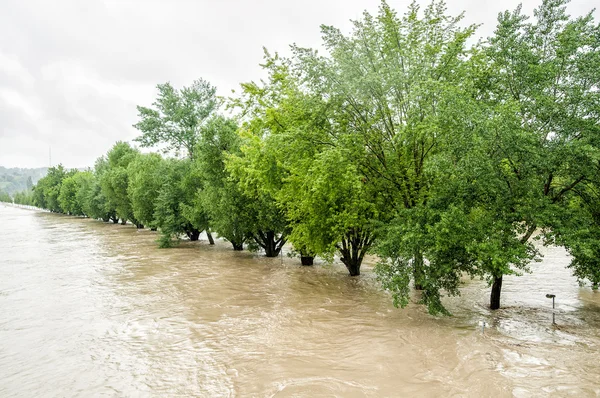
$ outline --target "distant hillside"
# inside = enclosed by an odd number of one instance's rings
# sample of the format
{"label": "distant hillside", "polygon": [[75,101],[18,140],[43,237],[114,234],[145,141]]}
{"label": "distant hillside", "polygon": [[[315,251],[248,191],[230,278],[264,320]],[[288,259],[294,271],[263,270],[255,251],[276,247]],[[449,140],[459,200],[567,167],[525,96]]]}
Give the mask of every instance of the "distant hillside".
{"label": "distant hillside", "polygon": [[26,168],[6,168],[0,165],[0,191],[13,195],[14,193],[28,189],[32,185],[36,184],[39,179],[46,175],[48,167],[30,169]]}

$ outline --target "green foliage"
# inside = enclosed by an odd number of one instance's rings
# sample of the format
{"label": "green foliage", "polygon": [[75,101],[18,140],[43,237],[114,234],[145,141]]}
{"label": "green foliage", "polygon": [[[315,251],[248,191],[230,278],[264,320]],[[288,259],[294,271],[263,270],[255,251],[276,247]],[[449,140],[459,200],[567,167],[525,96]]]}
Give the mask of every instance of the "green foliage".
{"label": "green foliage", "polygon": [[104,195],[101,183],[104,175],[108,170],[109,166],[104,155],[96,160],[94,170],[94,178],[89,185],[86,195],[85,203],[83,206],[84,212],[94,219],[101,219],[106,222],[113,219],[113,222],[118,222],[118,218],[113,203]]}
{"label": "green foliage", "polygon": [[32,206],[34,205],[33,196],[33,192],[30,190],[26,190],[28,191],[23,191],[15,193],[13,199],[14,204],[19,204],[23,205]]}
{"label": "green foliage", "polygon": [[99,176],[99,180],[103,195],[108,203],[110,208],[116,212],[117,217],[121,219],[123,224],[128,220],[139,226],[139,223],[134,216],[130,198],[128,195],[128,179],[127,166],[140,154],[137,150],[132,148],[128,143],[122,142],[117,142],[107,154],[106,164],[102,166],[102,171]]}
{"label": "green foliage", "polygon": [[[189,181],[186,176],[191,171],[191,161],[187,160],[167,159],[163,168],[163,182],[158,196],[156,200],[154,219],[161,232],[159,243],[162,248],[170,247],[175,243],[179,241],[181,235],[185,234],[191,239],[197,239],[200,229],[184,216],[184,209],[186,205],[191,206],[194,193],[198,187],[194,189],[188,185]],[[189,200],[186,204],[185,200]]]}
{"label": "green foliage", "polygon": [[152,153],[139,155],[129,164],[127,169],[128,177],[128,185],[127,192],[131,202],[134,218],[146,226],[153,228],[157,227],[154,217],[156,206],[156,198],[158,197],[163,181],[164,161],[160,155]]}
{"label": "green foliage", "polygon": [[[488,233],[499,241],[492,262],[480,257],[483,272],[493,280],[523,267],[523,263],[534,256],[530,239],[537,227],[552,231],[567,207],[562,204],[566,195],[578,187],[589,173],[595,157],[598,153],[599,114],[597,104],[600,97],[592,82],[599,79],[598,69],[591,66],[590,61],[598,60],[598,27],[593,25],[591,15],[571,21],[565,13],[565,1],[545,1],[534,12],[535,20],[531,22],[521,14],[521,8],[500,15],[497,29],[484,52],[484,61],[478,64],[479,105],[483,108],[487,129],[477,133],[480,157],[477,161],[484,165],[485,174],[477,181],[483,194],[476,204],[485,208],[493,222]],[[492,308],[497,308],[499,303],[492,303]]]}
{"label": "green foliage", "polygon": [[586,280],[591,282],[593,288],[597,290],[600,283],[600,166],[596,165],[596,173],[591,175],[589,179],[575,189],[569,199],[567,208],[560,222],[555,225],[552,231],[555,242],[564,245],[572,256],[572,260],[569,266],[582,286]]}
{"label": "green foliage", "polygon": [[244,244],[251,235],[254,219],[253,208],[248,198],[244,195],[237,182],[225,168],[226,157],[230,155],[239,155],[241,139],[237,134],[237,125],[233,120],[218,116],[212,119],[202,128],[200,140],[196,148],[196,157],[195,166],[203,185],[202,189],[198,191],[193,206],[198,209],[204,209],[210,221],[211,228],[217,231],[219,235],[232,243],[234,249],[241,250]]}
{"label": "green foliage", "polygon": [[76,173],[64,179],[61,186],[58,200],[62,209],[66,214],[75,215],[84,215],[81,202],[78,199],[77,195],[80,189],[82,181],[82,172],[76,172]]}
{"label": "green foliage", "polygon": [[0,192],[0,202],[11,203],[13,201],[11,197],[7,192],[1,191]]}
{"label": "green foliage", "polygon": [[264,144],[257,136],[249,132],[241,149],[242,155],[232,154],[228,157],[226,164],[227,169],[238,183],[238,187],[248,201],[246,216],[252,217],[250,233],[256,245],[264,250],[267,257],[276,257],[285,243],[288,228],[284,213],[275,200],[274,191],[277,184],[278,174],[276,161],[270,154],[265,151]]}
{"label": "green foliage", "polygon": [[159,94],[152,108],[137,106],[140,120],[134,127],[141,131],[142,135],[135,140],[143,147],[153,147],[159,145],[165,145],[165,151],[185,151],[190,158],[194,158],[194,150],[199,138],[200,130],[215,110],[217,105],[215,94],[217,89],[203,79],[199,79],[189,87],[185,87],[179,91],[173,88],[169,83],[159,84],[157,87]]}
{"label": "green foliage", "polygon": [[[77,189],[75,193],[75,200],[81,211],[81,214],[87,217],[93,217],[91,213],[89,199],[90,201],[91,192],[95,179],[94,174],[89,170],[79,172],[75,175],[76,181]],[[94,217],[95,218],[102,218],[100,217]]]}
{"label": "green foliage", "polygon": [[62,183],[64,179],[74,174],[74,171],[68,173],[60,163],[58,166],[49,168],[46,176],[39,180],[37,185],[34,187],[33,196],[34,204],[38,207],[47,209],[53,212],[63,213],[63,209],[59,202],[59,196]]}
{"label": "green foliage", "polygon": [[[443,152],[445,143],[452,141],[452,130],[446,130],[443,125],[444,118],[455,110],[449,105],[456,95],[461,95],[466,69],[464,61],[468,54],[465,44],[475,27],[460,28],[459,23],[462,17],[448,17],[443,2],[433,2],[421,13],[418,4],[413,3],[404,17],[400,17],[384,2],[376,16],[364,12],[363,18],[355,22],[353,32],[347,36],[334,27],[323,26],[324,42],[330,57],[319,56],[316,51],[294,47],[294,72],[298,74],[309,98],[311,123],[305,126],[309,141],[322,153],[315,157],[315,164],[295,172],[307,182],[298,185],[311,194],[303,196],[308,202],[320,201],[295,218],[309,220],[318,215],[311,224],[300,223],[291,235],[295,239],[297,231],[307,238],[324,227],[323,242],[344,241],[341,237],[360,229],[369,236],[362,241],[372,244],[376,236],[391,245],[397,245],[397,239],[385,230],[377,232],[375,226],[397,223],[398,231],[410,228],[411,219],[418,218],[422,206],[428,205],[429,192],[435,180],[428,163]],[[406,236],[412,243],[378,253],[386,264],[412,264],[414,277],[422,274],[414,265],[424,263],[419,234]],[[409,279],[401,278],[403,286],[397,286],[397,291],[406,291]],[[315,107],[316,97],[324,104]],[[318,176],[322,174],[324,179],[320,186]],[[424,284],[423,277],[419,276],[418,284]],[[329,192],[327,196],[322,196],[321,191]],[[298,208],[306,206],[300,201]],[[322,251],[317,244],[316,252]]]}

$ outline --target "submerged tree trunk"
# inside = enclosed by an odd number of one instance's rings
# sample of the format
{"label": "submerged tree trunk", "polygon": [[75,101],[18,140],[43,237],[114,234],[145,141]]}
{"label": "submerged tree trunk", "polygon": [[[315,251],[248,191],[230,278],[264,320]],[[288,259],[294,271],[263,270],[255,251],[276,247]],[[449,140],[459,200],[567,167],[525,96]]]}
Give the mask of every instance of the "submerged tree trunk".
{"label": "submerged tree trunk", "polygon": [[211,233],[209,229],[207,229],[206,232],[207,237],[210,245],[214,245],[215,243]]}
{"label": "submerged tree trunk", "polygon": [[341,258],[342,261],[346,266],[349,272],[350,276],[359,276],[360,274],[360,269],[362,261],[363,260],[355,259],[357,258],[352,258],[348,259],[343,257],[344,258]]}
{"label": "submerged tree trunk", "polygon": [[314,257],[312,256],[301,256],[301,264],[304,266],[312,266],[314,261]]}
{"label": "submerged tree trunk", "polygon": [[126,225],[127,221],[127,219],[122,219],[121,221],[121,225]]}
{"label": "submerged tree trunk", "polygon": [[280,252],[282,247],[286,241],[284,233],[277,240],[275,231],[268,231],[265,233],[259,230],[257,234],[254,235],[254,238],[257,244],[265,250],[265,257],[277,257]]}
{"label": "submerged tree trunk", "polygon": [[151,227],[150,230],[153,231],[157,231],[157,227]]}
{"label": "submerged tree trunk", "polygon": [[340,260],[345,264],[351,276],[360,276],[360,268],[365,255],[371,245],[374,237],[370,231],[362,231],[362,229],[353,229],[346,234],[342,240],[341,246],[337,245],[341,255]]}
{"label": "submerged tree trunk", "polygon": [[414,286],[415,290],[423,290],[424,266],[424,261],[422,252],[416,251],[413,261],[413,272]]}
{"label": "submerged tree trunk", "polygon": [[192,241],[198,241],[201,231],[200,231],[196,229],[192,229],[192,230],[186,232],[187,235],[191,242]]}
{"label": "submerged tree trunk", "polygon": [[119,218],[115,216],[111,216],[110,218],[114,224],[117,224],[119,222]]}
{"label": "submerged tree trunk", "polygon": [[231,241],[234,251],[242,251],[243,249],[243,242],[239,242]]}
{"label": "submerged tree trunk", "polygon": [[140,223],[137,223],[136,226],[137,229],[144,229],[144,225]]}
{"label": "submerged tree trunk", "polygon": [[490,299],[490,309],[495,310],[500,308],[500,302],[502,282],[502,275],[498,277],[494,277]]}
{"label": "submerged tree trunk", "polygon": [[312,253],[304,246],[298,249],[300,254],[301,264],[304,266],[312,266],[314,261],[314,257]]}
{"label": "submerged tree trunk", "polygon": [[[493,281],[491,294],[490,299],[490,309],[496,310],[500,308],[500,303],[502,283],[502,276],[492,275],[494,279]],[[534,224],[529,225],[524,235],[521,237],[520,242],[522,244],[526,244],[536,230],[537,226],[534,222]]]}

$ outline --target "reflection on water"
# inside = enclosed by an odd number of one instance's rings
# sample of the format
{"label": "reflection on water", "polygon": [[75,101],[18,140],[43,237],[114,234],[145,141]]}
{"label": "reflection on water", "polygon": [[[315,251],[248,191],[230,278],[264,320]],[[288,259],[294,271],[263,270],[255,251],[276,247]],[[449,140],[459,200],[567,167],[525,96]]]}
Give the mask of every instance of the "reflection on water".
{"label": "reflection on water", "polygon": [[[0,396],[262,396],[291,397],[305,396],[356,397],[399,396],[594,396],[600,394],[600,293],[579,287],[565,266],[569,260],[560,248],[545,248],[545,261],[533,265],[534,274],[505,278],[502,310],[492,313],[485,308],[488,292],[482,281],[466,281],[462,296],[445,300],[455,316],[448,318],[430,318],[419,305],[396,311],[387,295],[379,290],[368,265],[360,278],[347,278],[344,266],[300,267],[296,259],[269,259],[246,252],[233,252],[227,243],[186,242],[174,249],[157,249],[154,232],[89,220],[0,206]],[[551,300],[544,298],[546,293],[557,294],[557,327],[551,326]],[[476,323],[484,319],[492,326],[482,335]]]}

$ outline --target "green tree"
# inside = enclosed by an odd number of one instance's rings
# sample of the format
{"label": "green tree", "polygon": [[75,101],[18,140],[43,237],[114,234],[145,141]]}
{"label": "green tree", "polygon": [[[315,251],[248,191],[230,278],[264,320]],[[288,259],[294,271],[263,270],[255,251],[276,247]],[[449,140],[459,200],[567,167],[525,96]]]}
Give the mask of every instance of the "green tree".
{"label": "green tree", "polygon": [[0,191],[0,202],[11,203],[12,203],[12,199],[10,195],[7,193],[3,191]]}
{"label": "green tree", "polygon": [[96,160],[94,168],[94,178],[89,186],[84,207],[84,212],[94,219],[101,219],[105,222],[111,221],[116,224],[119,220],[114,205],[114,201],[110,201],[108,197],[104,193],[102,186],[103,180],[105,184],[109,177],[104,175],[109,172],[109,165],[105,157],[102,156]]}
{"label": "green tree", "polygon": [[156,210],[156,198],[158,197],[164,178],[163,174],[164,168],[164,161],[160,155],[152,153],[137,156],[134,160],[129,163],[127,171],[128,175],[128,186],[127,191],[131,202],[134,218],[143,224],[155,230],[157,226],[154,218],[154,214]]}
{"label": "green tree", "polygon": [[[375,234],[374,225],[409,222],[405,214],[414,212],[416,218],[426,204],[433,177],[428,172],[428,163],[443,151],[443,146],[451,132],[443,129],[441,112],[447,99],[456,95],[464,77],[464,59],[469,55],[465,43],[475,30],[473,26],[462,28],[458,25],[463,16],[453,17],[447,16],[444,2],[431,2],[422,13],[416,3],[411,4],[406,14],[401,18],[383,1],[376,16],[365,12],[363,18],[354,22],[354,29],[350,36],[333,27],[322,27],[325,46],[329,56],[321,56],[313,50],[294,47],[294,72],[298,73],[306,95],[319,98],[325,103],[322,111],[312,114],[323,118],[322,127],[316,128],[315,123],[306,130],[313,132],[321,130],[326,134],[315,134],[309,139],[315,144],[325,145],[320,151],[334,151],[331,155],[345,159],[346,170],[338,170],[342,174],[355,173],[353,180],[362,182],[360,201],[353,203],[352,212],[367,216],[369,220],[361,220],[370,237],[365,239],[355,238],[357,242],[375,243],[374,236],[393,244],[397,237],[387,235],[386,228]],[[394,254],[410,260],[396,263],[413,270],[409,273],[416,287],[422,288],[426,279],[423,240],[413,233],[411,244],[398,247],[394,250],[378,253],[383,256]],[[372,210],[366,213],[362,207],[368,205]],[[402,217],[394,216],[401,211]]]}
{"label": "green tree", "polygon": [[58,199],[61,207],[66,214],[73,215],[84,215],[82,207],[82,203],[78,199],[77,194],[80,188],[82,176],[82,172],[74,172],[76,173],[65,178],[62,182]]}
{"label": "green tree", "polygon": [[14,194],[14,198],[13,199],[14,203],[23,205],[32,206],[34,205],[33,200],[33,194],[31,190],[27,190],[25,191],[21,191]]}
{"label": "green tree", "polygon": [[153,147],[159,145],[165,145],[165,151],[185,152],[189,158],[194,158],[194,150],[198,142],[201,128],[209,119],[217,107],[216,95],[216,88],[203,79],[198,79],[189,87],[185,87],[179,91],[173,88],[169,83],[159,84],[157,87],[159,94],[152,108],[137,106],[140,120],[134,127],[141,131],[142,135],[134,140],[140,143],[142,147]]}
{"label": "green tree", "polygon": [[69,175],[62,165],[61,163],[58,166],[49,168],[46,176],[39,180],[34,189],[34,204],[38,207],[46,209],[55,212],[62,213],[63,211],[58,199],[60,192],[62,181]]}
{"label": "green tree", "polygon": [[233,120],[218,116],[212,118],[201,130],[201,137],[196,149],[196,158],[195,165],[203,185],[202,189],[198,191],[193,207],[206,210],[211,227],[222,237],[232,243],[234,250],[243,250],[243,245],[251,235],[254,220],[251,203],[247,197],[243,194],[234,178],[225,168],[226,156],[233,154],[240,155],[240,138],[237,134],[237,125]]}
{"label": "green tree", "polygon": [[139,155],[139,151],[131,147],[128,143],[122,142],[117,142],[107,154],[106,168],[99,177],[100,184],[102,192],[110,205],[115,210],[117,217],[121,219],[121,223],[124,224],[129,220],[139,228],[143,228],[143,225],[135,218],[132,207],[130,198],[128,195],[128,177],[127,168],[130,163]]}
{"label": "green tree", "polygon": [[209,244],[214,245],[214,240],[211,233],[210,227],[209,216],[206,208],[204,204],[198,201],[198,196],[204,188],[204,183],[201,174],[194,164],[193,160],[185,159],[182,164],[185,168],[180,184],[181,194],[179,198],[181,213],[187,223],[193,227],[194,234],[188,236],[192,240],[198,240],[199,234],[203,231],[206,233]]}
{"label": "green tree", "polygon": [[276,159],[270,154],[264,150],[264,142],[257,136],[249,132],[246,136],[244,144],[241,148],[242,155],[230,154],[227,160],[227,169],[238,183],[239,188],[248,200],[248,214],[253,218],[250,233],[256,245],[264,250],[267,257],[277,257],[287,240],[288,228],[284,213],[273,195],[273,185],[268,183],[268,179],[272,182],[278,178],[279,174],[277,170]]}
{"label": "green tree", "polygon": [[593,289],[597,290],[600,284],[600,163],[596,163],[596,172],[591,175],[580,185],[573,189],[567,203],[567,209],[562,214],[563,218],[553,226],[551,239],[556,243],[564,245],[573,258],[569,266],[582,286],[586,279],[590,281]]}
{"label": "green tree", "polygon": [[[488,107],[490,127],[480,138],[495,172],[496,196],[503,199],[492,206],[497,225],[506,225],[507,246],[517,236],[521,247],[527,247],[531,256],[531,239],[536,228],[551,230],[567,207],[563,204],[567,194],[578,187],[592,171],[594,157],[598,154],[598,136],[600,132],[597,83],[600,79],[598,68],[592,65],[599,60],[598,51],[600,38],[598,25],[594,25],[591,14],[571,20],[565,11],[566,0],[546,0],[534,11],[535,19],[531,23],[521,12],[521,8],[500,15],[497,29],[485,51],[489,61],[482,69],[478,83],[481,88],[481,105]],[[517,264],[506,261],[495,261],[487,264],[484,270],[492,285],[490,308],[499,309],[503,274],[516,272]]]}
{"label": "green tree", "polygon": [[191,187],[188,183],[186,176],[190,172],[191,166],[191,160],[167,159],[163,170],[164,179],[156,202],[154,215],[154,219],[161,233],[159,243],[161,247],[170,247],[179,240],[182,234],[186,234],[191,241],[197,241],[203,226],[200,226],[196,223],[190,222],[190,219],[184,216],[184,211],[185,205],[191,206],[193,198],[198,187]]}

